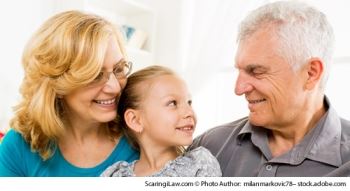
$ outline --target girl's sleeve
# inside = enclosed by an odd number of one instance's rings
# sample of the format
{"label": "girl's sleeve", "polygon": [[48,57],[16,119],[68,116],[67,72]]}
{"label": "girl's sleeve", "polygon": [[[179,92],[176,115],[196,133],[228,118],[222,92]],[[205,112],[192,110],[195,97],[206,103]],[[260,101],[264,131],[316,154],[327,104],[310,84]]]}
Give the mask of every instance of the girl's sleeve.
{"label": "girl's sleeve", "polygon": [[130,167],[130,164],[128,162],[124,161],[118,161],[110,166],[104,171],[102,172],[100,176],[105,177],[126,177],[133,176],[133,172]]}
{"label": "girl's sleeve", "polygon": [[199,165],[198,172],[197,170],[196,176],[199,177],[221,177],[222,175],[221,169],[219,163],[216,158],[212,155],[210,151],[203,147],[199,147],[194,150],[197,154],[196,158],[197,158]]}

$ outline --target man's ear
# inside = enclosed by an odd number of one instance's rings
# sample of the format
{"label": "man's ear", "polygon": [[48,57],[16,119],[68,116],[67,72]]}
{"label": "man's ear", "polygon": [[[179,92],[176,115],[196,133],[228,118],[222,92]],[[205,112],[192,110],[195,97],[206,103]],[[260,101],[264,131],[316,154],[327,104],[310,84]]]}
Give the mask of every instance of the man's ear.
{"label": "man's ear", "polygon": [[321,59],[317,58],[310,58],[308,62],[306,67],[307,73],[307,80],[305,86],[306,89],[310,90],[312,89],[319,84],[319,80],[320,81],[324,71],[324,64]]}
{"label": "man's ear", "polygon": [[127,126],[131,129],[137,133],[141,133],[143,130],[143,126],[140,120],[140,112],[138,110],[132,109],[127,109],[124,114],[124,118]]}

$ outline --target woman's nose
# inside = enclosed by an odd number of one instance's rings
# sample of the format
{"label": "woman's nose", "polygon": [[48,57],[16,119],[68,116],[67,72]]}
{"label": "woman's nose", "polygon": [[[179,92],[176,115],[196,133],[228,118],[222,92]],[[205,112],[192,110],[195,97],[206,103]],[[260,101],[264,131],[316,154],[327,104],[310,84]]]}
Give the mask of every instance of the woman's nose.
{"label": "woman's nose", "polygon": [[109,77],[107,82],[106,83],[104,87],[104,91],[107,93],[111,93],[118,94],[122,91],[121,79],[120,81],[116,76],[112,73]]}

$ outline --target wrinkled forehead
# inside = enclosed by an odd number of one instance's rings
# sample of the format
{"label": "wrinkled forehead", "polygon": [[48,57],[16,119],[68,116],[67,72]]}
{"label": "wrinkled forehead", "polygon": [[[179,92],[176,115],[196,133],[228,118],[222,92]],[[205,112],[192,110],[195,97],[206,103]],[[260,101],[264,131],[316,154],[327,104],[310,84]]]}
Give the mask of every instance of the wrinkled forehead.
{"label": "wrinkled forehead", "polygon": [[243,64],[257,64],[265,62],[272,59],[284,59],[279,50],[280,48],[280,44],[279,40],[272,35],[268,30],[262,30],[257,31],[243,40],[239,42],[235,57],[235,66],[238,67]]}

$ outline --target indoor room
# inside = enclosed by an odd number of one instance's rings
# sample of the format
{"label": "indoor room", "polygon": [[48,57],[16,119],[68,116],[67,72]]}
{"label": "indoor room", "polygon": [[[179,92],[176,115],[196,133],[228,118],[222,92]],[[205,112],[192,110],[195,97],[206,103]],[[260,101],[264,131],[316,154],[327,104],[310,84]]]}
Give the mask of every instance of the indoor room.
{"label": "indoor room", "polygon": [[[234,90],[237,73],[235,66],[235,54],[237,47],[236,38],[239,22],[251,10],[271,0],[143,0],[36,0],[27,1],[13,0],[0,2],[0,19],[1,23],[0,40],[0,56],[3,68],[0,72],[0,132],[5,133],[9,128],[9,121],[13,115],[12,107],[20,100],[19,88],[23,77],[23,70],[21,64],[21,59],[23,48],[30,37],[43,21],[54,14],[62,11],[76,9],[94,13],[102,16],[121,27],[126,34],[127,50],[129,59],[134,63],[134,71],[153,64],[166,66],[171,68],[184,78],[192,95],[193,107],[197,115],[198,122],[194,137],[213,127],[247,116],[249,111],[244,96],[235,95]],[[350,92],[346,85],[350,78],[350,55],[349,51],[350,37],[350,28],[347,20],[350,16],[349,8],[350,4],[347,0],[304,0],[325,13],[333,26],[336,40],[335,53],[329,80],[326,89],[326,94],[340,116],[350,120],[350,114],[348,110]]]}

